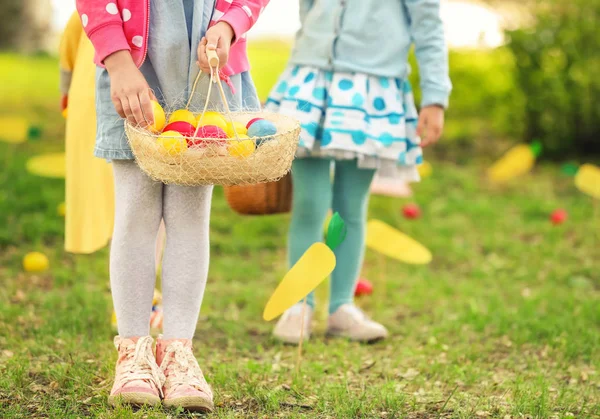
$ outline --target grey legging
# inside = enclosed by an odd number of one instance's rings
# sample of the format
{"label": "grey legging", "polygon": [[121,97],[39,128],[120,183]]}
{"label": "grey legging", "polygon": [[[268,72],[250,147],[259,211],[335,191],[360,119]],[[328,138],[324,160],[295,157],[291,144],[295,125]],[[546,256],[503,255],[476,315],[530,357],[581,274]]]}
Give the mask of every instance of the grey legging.
{"label": "grey legging", "polygon": [[207,280],[209,260],[209,224],[212,186],[190,187],[167,185],[153,181],[139,169],[133,160],[114,160],[115,196],[115,226],[110,255],[110,277],[112,293],[120,336],[125,338],[149,335],[149,324],[155,279],[155,242],[160,223],[164,218],[167,235],[162,271],[162,285],[164,316],[164,339],[193,337]]}

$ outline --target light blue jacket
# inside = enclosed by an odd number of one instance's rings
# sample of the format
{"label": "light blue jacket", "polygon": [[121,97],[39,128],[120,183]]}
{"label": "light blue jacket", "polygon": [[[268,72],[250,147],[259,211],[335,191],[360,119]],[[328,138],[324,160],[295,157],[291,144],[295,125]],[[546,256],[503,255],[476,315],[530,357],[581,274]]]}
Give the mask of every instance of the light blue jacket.
{"label": "light blue jacket", "polygon": [[415,51],[420,71],[422,95],[422,106],[437,104],[447,107],[452,86],[449,78],[448,53],[442,23],[439,12],[440,0],[300,0],[300,16],[302,27],[297,34],[290,63],[343,72],[357,72],[406,79],[410,72],[408,56],[411,45],[415,44]]}

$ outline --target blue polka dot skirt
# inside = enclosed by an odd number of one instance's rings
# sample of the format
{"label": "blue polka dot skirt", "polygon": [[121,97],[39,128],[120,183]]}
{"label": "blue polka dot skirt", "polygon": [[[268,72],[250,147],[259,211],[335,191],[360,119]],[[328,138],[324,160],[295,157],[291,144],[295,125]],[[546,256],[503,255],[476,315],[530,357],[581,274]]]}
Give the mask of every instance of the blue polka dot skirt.
{"label": "blue polka dot skirt", "polygon": [[337,159],[357,159],[359,168],[378,169],[378,176],[416,182],[419,178],[416,168],[422,161],[422,152],[416,130],[418,114],[414,102],[411,86],[407,80],[375,76],[359,73],[346,73],[326,71],[306,66],[290,66],[284,72],[267,100],[267,110],[288,115],[300,121],[302,130],[297,157],[317,157]]}

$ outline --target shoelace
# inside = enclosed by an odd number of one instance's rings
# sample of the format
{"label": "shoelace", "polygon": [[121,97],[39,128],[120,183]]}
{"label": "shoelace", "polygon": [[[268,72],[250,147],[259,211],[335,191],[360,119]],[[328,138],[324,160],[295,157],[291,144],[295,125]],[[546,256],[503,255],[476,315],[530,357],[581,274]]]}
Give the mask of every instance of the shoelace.
{"label": "shoelace", "polygon": [[129,382],[137,380],[144,380],[154,384],[158,389],[159,393],[163,398],[162,387],[166,377],[157,365],[152,349],[152,339],[149,335],[138,340],[133,355],[129,353],[123,362],[120,367],[123,371],[120,378],[119,383],[122,386]]}
{"label": "shoelace", "polygon": [[173,387],[183,385],[189,385],[204,393],[209,394],[210,390],[196,359],[191,349],[185,346],[182,342],[177,341],[170,344],[167,348],[164,356],[167,357],[168,361],[163,368],[164,371],[169,370],[168,374],[169,378],[167,385]]}

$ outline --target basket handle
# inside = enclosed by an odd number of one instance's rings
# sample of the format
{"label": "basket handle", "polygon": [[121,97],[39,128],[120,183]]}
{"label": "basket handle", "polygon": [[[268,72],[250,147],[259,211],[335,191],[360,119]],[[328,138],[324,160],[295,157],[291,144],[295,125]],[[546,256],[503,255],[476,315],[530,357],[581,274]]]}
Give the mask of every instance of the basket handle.
{"label": "basket handle", "polygon": [[[195,138],[198,134],[199,130],[201,126],[201,122],[207,110],[210,99],[212,84],[217,83],[223,103],[228,117],[231,123],[232,129],[235,136],[236,140],[240,141],[239,135],[235,126],[223,87],[219,75],[219,58],[215,49],[207,49],[206,52],[210,68],[210,81],[206,99],[203,110],[198,121],[196,129],[194,133]],[[203,73],[200,70],[194,82],[186,108],[188,108],[195,93],[198,82]]]}

